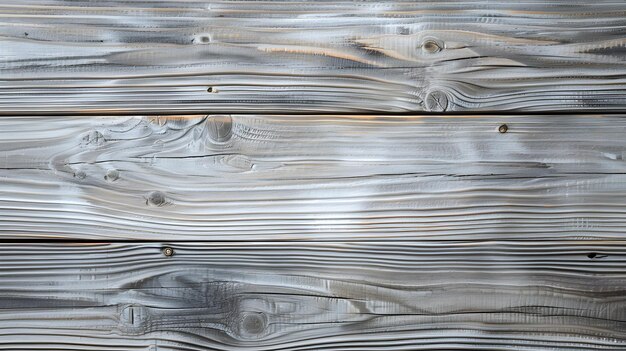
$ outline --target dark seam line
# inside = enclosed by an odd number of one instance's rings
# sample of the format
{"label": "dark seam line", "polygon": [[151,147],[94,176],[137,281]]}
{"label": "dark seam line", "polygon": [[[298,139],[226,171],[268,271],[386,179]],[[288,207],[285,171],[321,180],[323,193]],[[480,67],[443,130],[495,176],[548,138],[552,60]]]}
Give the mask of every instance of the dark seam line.
{"label": "dark seam line", "polygon": [[412,239],[407,237],[391,238],[371,238],[315,239],[244,239],[237,240],[217,239],[185,239],[181,240],[175,239],[166,240],[148,239],[107,239],[63,238],[53,239],[49,238],[15,239],[0,239],[0,243],[17,244],[47,243],[52,244],[81,243],[106,244],[113,243],[142,244],[162,244],[164,245],[180,243],[213,243],[250,244],[252,247],[256,243],[260,242],[265,243],[278,243],[307,244],[336,243],[355,244],[376,242],[379,243],[384,242],[386,246],[397,246],[403,243],[411,242],[414,243],[435,243],[439,242],[454,243],[487,243],[496,242],[500,243],[513,242],[521,242],[525,243],[538,242],[571,242],[586,243],[592,245],[608,241],[615,242],[624,242],[626,245],[626,238],[612,238],[602,237],[581,239],[579,235],[578,237],[542,238],[514,238],[506,239],[502,238],[492,239],[441,239],[437,238],[429,239]]}
{"label": "dark seam line", "polygon": [[608,109],[604,110],[598,109],[565,110],[553,111],[522,111],[518,110],[510,111],[505,110],[483,111],[474,111],[470,110],[464,111],[438,112],[419,111],[397,112],[372,111],[368,110],[349,112],[305,111],[294,111],[290,112],[265,110],[251,111],[215,110],[202,109],[204,110],[185,110],[154,112],[138,111],[119,111],[69,112],[15,111],[0,111],[0,117],[21,116],[41,117],[54,116],[80,117],[101,116],[170,116],[193,115],[228,114],[233,115],[280,115],[284,116],[295,115],[324,116],[339,116],[344,117],[370,115],[406,117],[420,116],[437,117],[462,116],[470,115],[475,116],[520,116],[563,115],[575,115],[579,116],[590,115],[618,115],[622,114],[626,116],[626,109],[621,110],[617,109]]}

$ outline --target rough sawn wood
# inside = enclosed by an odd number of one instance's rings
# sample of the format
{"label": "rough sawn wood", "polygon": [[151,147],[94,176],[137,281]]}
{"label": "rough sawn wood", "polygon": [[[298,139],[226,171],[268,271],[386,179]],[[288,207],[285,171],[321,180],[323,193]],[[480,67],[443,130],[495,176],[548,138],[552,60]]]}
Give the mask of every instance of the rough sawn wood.
{"label": "rough sawn wood", "polygon": [[626,8],[624,1],[533,0],[515,1],[276,1],[99,1],[1,0],[0,13],[0,114],[119,113],[248,112],[315,112],[498,111],[554,111],[623,110],[626,105],[626,66],[624,59]]}
{"label": "rough sawn wood", "polygon": [[[0,234],[4,239],[35,238],[154,240],[257,240],[444,239],[491,239],[622,238],[626,229],[626,164],[624,160],[626,120],[622,115],[476,116],[437,117],[417,116],[257,115],[201,115],[170,117],[5,117],[0,119]],[[509,127],[505,134],[497,132],[502,123]]]}
{"label": "rough sawn wood", "polygon": [[[470,241],[335,243],[268,243],[108,244],[104,243],[8,244],[3,245],[0,291],[0,350],[139,350],[162,351],[217,350],[317,350],[332,351],[359,350],[624,350],[626,346],[626,245],[624,241]],[[163,256],[162,245],[171,245],[176,252],[170,257]]]}

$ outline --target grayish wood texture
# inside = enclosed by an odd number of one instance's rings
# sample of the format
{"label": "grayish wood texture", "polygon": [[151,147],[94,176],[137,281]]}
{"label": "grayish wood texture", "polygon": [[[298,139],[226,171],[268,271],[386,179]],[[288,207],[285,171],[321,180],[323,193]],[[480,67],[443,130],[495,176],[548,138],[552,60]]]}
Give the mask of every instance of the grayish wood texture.
{"label": "grayish wood texture", "polygon": [[254,112],[363,112],[520,110],[524,111],[623,109],[626,103],[624,48],[626,41],[626,3],[622,1],[531,0],[517,1],[264,1],[99,1],[1,0],[0,5],[0,114],[33,113],[77,113]]}
{"label": "grayish wood texture", "polygon": [[[0,350],[129,351],[212,351],[591,350],[626,350],[626,163],[626,115],[417,116],[339,115],[344,112],[591,111],[623,110],[626,103],[626,3],[622,1],[377,1],[104,1],[0,0],[0,259]],[[166,245],[174,249],[172,257],[164,255]]]}
{"label": "grayish wood texture", "polygon": [[[418,239],[423,240],[492,239],[623,238],[626,227],[626,165],[624,161],[626,118],[621,115],[593,115],[412,117],[269,115],[205,115],[170,117],[5,117],[0,120],[0,231],[3,238],[30,238],[180,240],[288,240]],[[497,131],[502,123],[509,125],[505,134]]]}
{"label": "grayish wood texture", "polygon": [[334,243],[239,243],[173,245],[175,256],[164,257],[159,244],[7,244],[3,245],[0,291],[0,350],[140,350],[144,351],[237,350],[371,350],[626,350],[626,241],[466,241]]}

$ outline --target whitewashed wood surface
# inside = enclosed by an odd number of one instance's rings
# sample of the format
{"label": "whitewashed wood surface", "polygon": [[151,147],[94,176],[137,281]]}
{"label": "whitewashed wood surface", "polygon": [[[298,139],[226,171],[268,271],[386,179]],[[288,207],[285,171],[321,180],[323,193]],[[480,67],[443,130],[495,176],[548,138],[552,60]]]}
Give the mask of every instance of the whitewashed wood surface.
{"label": "whitewashed wood surface", "polygon": [[[198,115],[170,117],[0,117],[0,235],[6,239],[51,238],[113,240],[282,240],[417,239],[424,240],[489,239],[624,238],[626,208],[626,115],[472,116],[434,117],[423,116],[255,115]],[[502,124],[509,126],[505,134],[497,130]]]}
{"label": "whitewashed wood surface", "polygon": [[0,351],[399,351],[420,350],[559,351],[626,350],[626,113],[626,3],[622,0],[419,1],[275,0],[139,0],[0,0]]}
{"label": "whitewashed wood surface", "polygon": [[624,47],[626,43],[626,3],[622,0],[428,1],[213,1],[197,0],[175,1],[123,1],[1,0],[0,5],[0,114],[33,113],[162,113],[303,112],[520,111],[624,110],[626,103]]}
{"label": "whitewashed wood surface", "polygon": [[626,241],[465,241],[334,243],[323,242],[277,243],[192,243],[172,245],[174,256],[163,256],[161,243],[3,244],[0,277],[0,350],[147,350],[151,351],[228,350],[372,350],[626,350]]}

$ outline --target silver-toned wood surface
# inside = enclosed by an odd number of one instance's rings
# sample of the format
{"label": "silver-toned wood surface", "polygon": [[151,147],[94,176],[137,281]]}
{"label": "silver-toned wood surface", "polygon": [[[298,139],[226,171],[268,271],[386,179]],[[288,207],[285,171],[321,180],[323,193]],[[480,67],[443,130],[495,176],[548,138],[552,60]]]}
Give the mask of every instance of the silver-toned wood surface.
{"label": "silver-toned wood surface", "polygon": [[593,110],[624,110],[626,103],[624,48],[626,41],[626,5],[623,0],[581,1],[577,0],[469,1],[204,1],[107,1],[1,0],[0,5],[0,113],[70,113],[260,112],[318,112],[487,111],[510,110],[536,111]]}
{"label": "silver-toned wood surface", "polygon": [[0,277],[0,350],[182,350],[373,350],[626,350],[626,241],[463,241],[335,243],[322,242],[276,243],[167,244],[175,251],[172,257],[163,256],[161,244],[60,243],[56,244],[3,244]]}
{"label": "silver-toned wood surface", "polygon": [[[297,239],[321,240],[384,239],[456,240],[493,239],[623,238],[626,227],[626,164],[623,159],[626,148],[626,117],[622,115],[464,116],[447,117],[407,116],[396,117],[316,115],[200,115],[172,117],[5,117],[0,120],[0,233],[3,238],[38,238],[152,240],[274,240]],[[506,134],[498,131],[506,123]]]}

